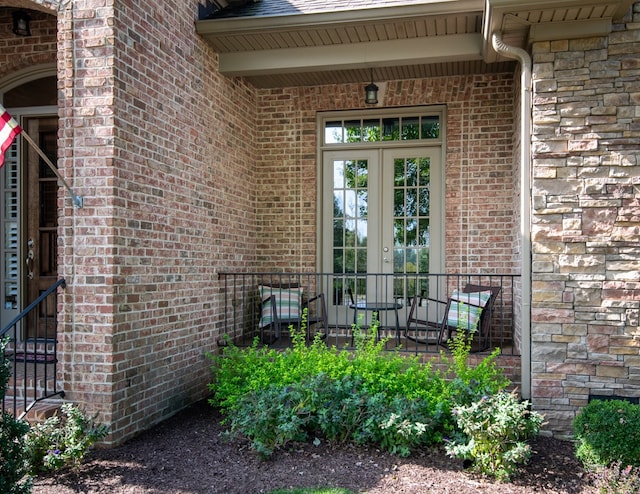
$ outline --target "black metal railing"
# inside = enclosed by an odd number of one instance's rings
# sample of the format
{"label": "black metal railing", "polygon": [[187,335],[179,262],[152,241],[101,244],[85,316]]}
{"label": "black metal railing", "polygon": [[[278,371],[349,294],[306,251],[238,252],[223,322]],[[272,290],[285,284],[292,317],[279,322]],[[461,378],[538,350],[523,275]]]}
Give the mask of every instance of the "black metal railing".
{"label": "black metal railing", "polygon": [[[281,325],[274,325],[273,320],[276,316],[272,308],[263,302],[276,290],[293,290],[296,296],[301,295],[301,308],[305,307],[305,300],[316,300],[321,293],[324,306],[314,305],[308,308],[315,326],[308,332],[309,338],[320,331],[329,345],[345,348],[353,346],[353,333],[354,323],[359,328],[370,325],[373,316],[379,320],[381,335],[388,337],[387,348],[419,353],[437,353],[443,348],[439,333],[447,308],[447,302],[456,292],[460,293],[472,287],[494,288],[491,303],[484,308],[482,327],[482,347],[476,350],[500,348],[503,355],[519,355],[519,328],[517,315],[519,311],[520,276],[508,274],[361,274],[305,273],[241,273],[219,272],[220,288],[223,298],[220,345],[228,339],[240,346],[252,344],[256,337],[268,344],[285,346],[290,343],[286,330],[293,321],[285,317]],[[428,322],[428,326],[423,326],[417,321]],[[318,317],[324,311],[324,317]]]}
{"label": "black metal railing", "polygon": [[0,331],[0,339],[8,338],[8,344],[0,357],[3,361],[10,360],[11,376],[2,404],[2,410],[22,418],[40,401],[57,396],[64,397],[64,390],[58,389],[57,372],[57,321],[58,287],[66,288],[65,279],[61,279],[45,291]]}

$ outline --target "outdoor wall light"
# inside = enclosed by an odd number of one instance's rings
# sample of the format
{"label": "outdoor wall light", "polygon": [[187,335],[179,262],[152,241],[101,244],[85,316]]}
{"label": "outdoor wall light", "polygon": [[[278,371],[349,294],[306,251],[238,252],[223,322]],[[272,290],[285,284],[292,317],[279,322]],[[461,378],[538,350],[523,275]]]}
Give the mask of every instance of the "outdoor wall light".
{"label": "outdoor wall light", "polygon": [[19,36],[31,36],[30,25],[30,17],[26,11],[20,10],[13,12],[13,33]]}
{"label": "outdoor wall light", "polygon": [[373,81],[373,69],[371,69],[371,83],[365,87],[365,104],[378,104],[378,86],[375,85]]}

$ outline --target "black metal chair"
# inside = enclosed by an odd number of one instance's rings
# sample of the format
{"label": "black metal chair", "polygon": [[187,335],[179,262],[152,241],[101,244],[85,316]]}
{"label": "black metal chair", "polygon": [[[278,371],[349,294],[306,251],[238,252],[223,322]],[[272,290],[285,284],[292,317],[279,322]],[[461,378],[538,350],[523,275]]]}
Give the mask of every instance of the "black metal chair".
{"label": "black metal chair", "polygon": [[[477,340],[478,348],[474,351],[480,351],[488,348],[489,337],[494,304],[500,292],[501,287],[467,284],[460,292],[455,289],[446,301],[425,297],[425,291],[414,297],[408,316],[404,334],[406,338],[422,344],[433,343],[437,345],[445,345],[452,335],[461,330],[466,331],[467,335]],[[427,318],[420,318],[418,312],[424,301],[442,305],[442,317],[435,321]]]}

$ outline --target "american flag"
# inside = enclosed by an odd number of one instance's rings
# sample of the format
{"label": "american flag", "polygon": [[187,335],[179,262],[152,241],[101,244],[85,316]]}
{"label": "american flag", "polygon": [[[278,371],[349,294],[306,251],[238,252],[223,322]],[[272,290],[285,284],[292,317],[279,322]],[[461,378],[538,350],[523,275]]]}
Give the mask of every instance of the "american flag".
{"label": "american flag", "polygon": [[11,116],[1,104],[0,107],[0,114],[1,112],[0,121],[0,168],[4,165],[4,156],[6,151],[12,144],[14,139],[22,130],[18,123]]}

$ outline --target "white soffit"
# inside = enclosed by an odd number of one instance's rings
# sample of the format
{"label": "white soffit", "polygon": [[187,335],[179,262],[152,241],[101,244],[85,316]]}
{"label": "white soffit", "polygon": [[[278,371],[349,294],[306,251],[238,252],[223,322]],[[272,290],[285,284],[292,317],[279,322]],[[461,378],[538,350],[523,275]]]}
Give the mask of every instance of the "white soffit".
{"label": "white soffit", "polygon": [[457,34],[427,38],[418,38],[371,42],[298,48],[288,48],[220,54],[220,71],[228,75],[245,76],[274,73],[303,72],[354,69],[373,67],[413,65],[468,60],[480,60],[482,56],[482,38],[480,34]]}

